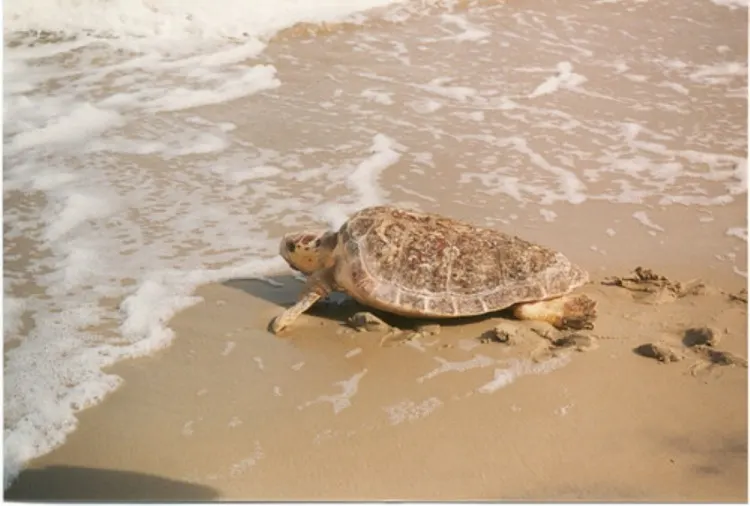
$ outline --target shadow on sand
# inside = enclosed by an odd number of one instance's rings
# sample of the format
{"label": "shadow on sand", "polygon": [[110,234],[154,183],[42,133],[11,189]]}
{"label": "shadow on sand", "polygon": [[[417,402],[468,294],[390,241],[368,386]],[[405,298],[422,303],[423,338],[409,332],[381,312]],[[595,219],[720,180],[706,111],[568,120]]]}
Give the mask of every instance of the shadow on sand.
{"label": "shadow on sand", "polygon": [[30,469],[23,471],[9,489],[5,491],[4,499],[12,501],[95,501],[99,502],[126,501],[198,501],[202,502],[218,500],[219,492],[209,487],[135,472],[63,466],[49,466],[41,469]]}
{"label": "shadow on sand", "polygon": [[[482,321],[494,318],[512,318],[507,310],[478,316],[444,319],[410,318],[396,315],[364,306],[345,294],[336,292],[331,294],[326,300],[319,302],[306,312],[307,314],[345,324],[348,318],[358,311],[367,311],[373,313],[391,326],[407,330],[420,325],[435,323],[445,326],[463,325]],[[290,275],[280,275],[263,279],[239,278],[224,281],[222,285],[240,290],[256,298],[264,300],[278,306],[280,312],[294,304],[303,286],[303,282]]]}

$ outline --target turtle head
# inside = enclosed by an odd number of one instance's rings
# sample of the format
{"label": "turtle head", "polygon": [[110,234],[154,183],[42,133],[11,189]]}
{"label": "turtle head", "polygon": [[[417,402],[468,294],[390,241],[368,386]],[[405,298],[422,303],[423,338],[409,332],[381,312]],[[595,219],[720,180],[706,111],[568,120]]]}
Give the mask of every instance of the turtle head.
{"label": "turtle head", "polygon": [[292,268],[308,276],[318,270],[329,267],[333,264],[333,252],[337,243],[337,233],[325,229],[325,231],[310,231],[285,234],[282,238],[280,244],[280,254]]}

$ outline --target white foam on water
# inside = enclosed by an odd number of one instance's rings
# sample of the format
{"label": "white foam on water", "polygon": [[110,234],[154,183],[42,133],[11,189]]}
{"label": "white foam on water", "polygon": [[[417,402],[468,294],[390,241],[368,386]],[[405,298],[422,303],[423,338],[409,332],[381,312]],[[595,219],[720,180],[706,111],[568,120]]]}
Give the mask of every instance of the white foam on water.
{"label": "white foam on water", "polygon": [[103,322],[118,319],[117,315],[100,307],[94,294],[87,291],[81,296],[68,300],[62,311],[41,308],[34,315],[35,327],[19,346],[6,352],[5,379],[5,412],[6,416],[5,449],[5,486],[9,485],[25,462],[50,451],[62,443],[77,424],[75,413],[98,402],[121,384],[119,376],[103,373],[102,369],[120,360],[149,354],[170,344],[175,334],[165,324],[178,311],[202,300],[189,294],[200,284],[243,276],[250,277],[257,273],[278,272],[283,266],[276,257],[266,260],[255,260],[245,264],[211,271],[202,269],[192,271],[176,270],[151,271],[144,275],[136,291],[124,299],[120,307],[120,338],[110,342],[80,329]]}
{"label": "white foam on water", "polygon": [[[449,77],[440,77],[434,79],[427,84],[420,87],[426,91],[461,102],[465,102],[470,98],[478,95],[478,90],[474,88],[463,86],[451,86],[447,84],[453,79]],[[425,112],[433,112],[443,105],[439,103],[429,100],[424,103]]]}
{"label": "white foam on water", "polygon": [[470,22],[465,16],[453,14],[445,14],[445,13],[440,16],[444,25],[452,25],[462,30],[462,32],[452,36],[448,37],[448,39],[459,41],[471,41],[473,42],[483,40],[490,36],[490,32]]}
{"label": "white foam on water", "polygon": [[734,78],[738,77],[742,78],[747,76],[747,66],[746,62],[724,62],[720,63],[707,65],[700,65],[697,70],[689,74],[689,78],[695,82],[708,85],[725,84],[731,83]]}
{"label": "white foam on water", "polygon": [[750,5],[750,0],[710,0],[714,4],[728,7],[732,9],[741,8],[748,8]]}
{"label": "white foam on water", "polygon": [[387,195],[379,183],[379,179],[382,172],[399,161],[405,148],[389,137],[379,133],[374,136],[369,150],[371,154],[357,165],[346,177],[346,184],[353,193],[354,202],[350,204],[344,204],[340,202],[326,203],[318,208],[321,215],[331,229],[336,230],[347,220],[352,213],[360,209],[385,203]]}
{"label": "white foam on water", "polygon": [[416,112],[422,114],[429,114],[440,110],[443,106],[440,102],[430,99],[422,99],[418,100],[410,101],[406,104],[410,107]]}
{"label": "white foam on water", "polygon": [[561,89],[572,90],[577,88],[588,80],[585,77],[572,71],[572,63],[565,61],[557,64],[555,71],[555,75],[548,78],[538,86],[529,94],[529,98],[534,98],[556,92]]}
{"label": "white foam on water", "polygon": [[310,406],[321,403],[330,403],[332,407],[334,414],[337,414],[343,410],[351,406],[351,400],[357,392],[359,387],[359,382],[369,370],[365,369],[360,372],[355,374],[349,379],[334,383],[334,386],[341,387],[341,392],[337,394],[327,395],[322,395],[315,399],[307,402],[299,406],[298,409],[304,409]]}
{"label": "white foam on water", "polygon": [[570,410],[573,406],[573,405],[574,404],[570,403],[555,409],[554,412],[557,415],[562,416],[566,416]]}
{"label": "white foam on water", "polygon": [[678,93],[685,95],[689,95],[690,93],[688,88],[681,84],[673,82],[666,81],[659,83],[659,87],[665,87],[673,90]]}
{"label": "white foam on water", "polygon": [[313,23],[357,20],[351,16],[366,10],[391,4],[395,0],[332,0],[310,3],[297,0],[279,0],[272,2],[247,2],[236,0],[223,2],[220,7],[210,0],[188,0],[180,2],[156,2],[135,0],[123,2],[101,2],[94,0],[84,0],[76,2],[60,2],[56,0],[9,0],[4,5],[5,32],[40,31],[71,33],[75,34],[85,32],[107,36],[154,38],[183,42],[201,38],[232,38],[245,39],[249,37],[267,38],[281,30],[302,22]]}
{"label": "white foam on water", "polygon": [[37,128],[21,132],[14,136],[9,144],[5,145],[6,153],[13,155],[23,150],[38,147],[43,147],[47,149],[62,145],[67,149],[73,149],[91,137],[99,135],[112,128],[122,125],[124,121],[121,115],[116,111],[101,109],[88,103],[75,104],[72,109],[65,116],[48,118],[46,123]]}
{"label": "white foam on water", "polygon": [[276,68],[270,65],[257,65],[239,75],[237,79],[229,80],[214,89],[192,89],[180,87],[172,89],[168,95],[145,102],[146,108],[154,112],[176,111],[180,110],[230,101],[262,91],[276,88],[281,85],[281,81],[276,78]]}
{"label": "white foam on water", "polygon": [[726,231],[726,235],[730,236],[737,237],[747,242],[748,238],[748,231],[747,227],[731,227]]}
{"label": "white foam on water", "polygon": [[374,206],[385,202],[381,187],[377,183],[382,172],[400,159],[401,155],[398,149],[405,149],[392,139],[382,134],[376,134],[373,139],[371,150],[372,155],[359,164],[348,178],[349,185],[358,195],[358,205],[362,207]]}
{"label": "white foam on water", "polygon": [[374,102],[384,105],[390,105],[395,104],[392,97],[393,93],[390,93],[372,89],[367,89],[362,92],[361,95],[363,97]]}
{"label": "white foam on water", "polygon": [[452,362],[440,357],[433,357],[440,365],[431,371],[420,377],[415,380],[419,383],[422,383],[439,375],[450,372],[464,372],[471,369],[487,367],[496,363],[497,362],[493,359],[484,355],[475,355],[474,357],[466,361],[456,362]]}
{"label": "white foam on water", "polygon": [[221,353],[222,356],[227,356],[233,351],[237,344],[233,341],[227,341],[224,348]]}
{"label": "white foam on water", "polygon": [[254,358],[253,356],[253,361],[257,364],[258,368],[260,371],[264,371],[265,369],[265,367],[263,359],[261,357],[255,356]]}
{"label": "white foam on water", "polygon": [[553,222],[557,217],[557,213],[551,210],[542,208],[544,209],[539,210],[540,215],[543,217],[546,222]]}
{"label": "white foam on water", "polygon": [[645,226],[653,230],[663,232],[665,229],[659,225],[658,225],[653,222],[645,211],[638,211],[633,213],[632,217]]}
{"label": "white foam on water", "polygon": [[181,435],[185,437],[191,437],[194,433],[194,429],[193,427],[195,422],[191,420],[186,422],[185,422],[181,430]]}
{"label": "white foam on water", "polygon": [[229,471],[229,475],[232,477],[237,477],[243,475],[254,467],[265,457],[265,453],[259,441],[255,440],[254,443],[254,448],[251,455],[231,465]]}
{"label": "white foam on water", "polygon": [[504,150],[511,150],[523,156],[534,166],[550,176],[555,184],[552,189],[522,182],[520,177],[508,175],[508,170],[503,168],[477,172],[463,171],[458,182],[463,183],[479,182],[486,188],[484,192],[493,195],[500,193],[506,194],[521,202],[526,202],[529,195],[539,198],[538,202],[542,205],[549,205],[556,202],[567,202],[573,204],[581,204],[587,200],[586,186],[574,171],[565,168],[551,163],[543,156],[532,148],[526,138],[515,136],[500,138],[495,136],[470,134],[461,136],[468,140],[478,140]]}
{"label": "white foam on water", "polygon": [[345,358],[350,358],[360,354],[362,352],[362,348],[358,347],[349,351],[345,354]]}
{"label": "white foam on water", "polygon": [[382,408],[388,415],[389,421],[391,425],[397,425],[407,421],[412,422],[425,417],[429,415],[444,404],[438,397],[431,397],[417,403],[410,400],[406,400],[393,405]]}
{"label": "white foam on water", "polygon": [[536,363],[528,360],[513,360],[508,363],[508,367],[495,369],[493,379],[487,383],[478,388],[476,392],[487,394],[493,393],[500,389],[505,387],[512,383],[521,376],[532,374],[547,374],[566,365],[571,361],[569,355],[563,355],[540,363]]}
{"label": "white foam on water", "polygon": [[58,203],[54,203],[45,210],[43,219],[48,223],[45,233],[45,240],[49,242],[55,242],[87,220],[102,219],[116,212],[116,207],[111,196],[107,197],[98,192],[98,194],[76,192],[67,195]]}

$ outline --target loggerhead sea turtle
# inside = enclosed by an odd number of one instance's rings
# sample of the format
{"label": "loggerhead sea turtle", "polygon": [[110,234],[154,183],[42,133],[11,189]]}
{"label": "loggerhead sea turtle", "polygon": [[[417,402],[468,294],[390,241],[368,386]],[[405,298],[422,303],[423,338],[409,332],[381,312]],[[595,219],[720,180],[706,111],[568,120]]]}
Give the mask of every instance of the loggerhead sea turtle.
{"label": "loggerhead sea turtle", "polygon": [[336,231],[288,233],[281,240],[280,253],[290,266],[308,276],[298,302],[271,321],[269,328],[273,333],[282,332],[317,301],[333,291],[345,292],[363,305],[404,316],[427,318],[453,318],[484,314],[512,307],[514,316],[519,319],[547,321],[558,328],[589,328],[596,315],[596,302],[585,295],[565,295],[588,281],[588,273],[572,263],[561,253],[507,234],[438,215],[413,211],[390,206],[377,206],[363,209],[355,213]]}

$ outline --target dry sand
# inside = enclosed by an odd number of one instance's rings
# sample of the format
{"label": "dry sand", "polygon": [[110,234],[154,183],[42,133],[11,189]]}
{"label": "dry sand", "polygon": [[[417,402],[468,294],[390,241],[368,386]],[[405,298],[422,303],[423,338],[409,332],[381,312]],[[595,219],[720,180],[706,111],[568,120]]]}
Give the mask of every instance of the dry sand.
{"label": "dry sand", "polygon": [[[747,304],[712,286],[681,297],[653,300],[645,293],[594,282],[582,290],[598,300],[600,316],[593,331],[596,346],[587,351],[554,347],[523,325],[514,343],[481,342],[480,336],[504,320],[493,318],[442,326],[440,333],[403,342],[393,339],[381,343],[382,332],[352,332],[340,323],[357,308],[349,304],[324,306],[303,318],[287,338],[276,338],[264,332],[267,321],[294,298],[300,282],[280,277],[281,288],[256,280],[236,280],[199,289],[203,302],[177,316],[171,323],[179,336],[174,345],[156,356],[120,364],[114,370],[126,384],[101,406],[81,413],[80,427],[63,447],[36,461],[9,492],[7,498],[186,499],[449,499],[745,501],[747,480],[747,368],[712,362],[696,349],[688,329],[711,326],[722,336],[715,349],[746,357]],[[515,358],[523,361],[527,370],[512,383],[491,393],[481,389]],[[637,347],[662,341],[685,358],[668,364],[638,354]],[[441,364],[460,363],[475,369],[437,373]],[[559,368],[546,374],[533,374],[551,363]]]}

